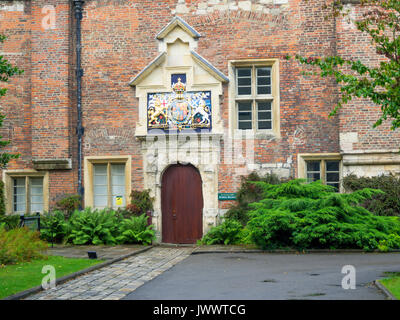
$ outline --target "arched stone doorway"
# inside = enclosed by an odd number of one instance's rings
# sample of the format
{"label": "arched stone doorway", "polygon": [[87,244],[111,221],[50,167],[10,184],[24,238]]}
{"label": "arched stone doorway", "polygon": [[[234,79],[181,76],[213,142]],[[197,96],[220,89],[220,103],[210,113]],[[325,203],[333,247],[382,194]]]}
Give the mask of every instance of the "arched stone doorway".
{"label": "arched stone doorway", "polygon": [[202,237],[203,225],[203,219],[202,215],[203,207],[202,180],[199,172],[194,166],[190,165],[175,164],[168,167],[165,171],[162,177],[161,196],[162,222],[162,242],[167,243],[178,243],[185,244],[194,243]]}

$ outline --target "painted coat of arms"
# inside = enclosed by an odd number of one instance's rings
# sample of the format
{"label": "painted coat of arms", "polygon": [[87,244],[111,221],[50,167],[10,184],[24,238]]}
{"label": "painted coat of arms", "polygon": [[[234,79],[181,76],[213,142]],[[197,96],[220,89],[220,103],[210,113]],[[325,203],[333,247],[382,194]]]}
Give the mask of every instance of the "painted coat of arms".
{"label": "painted coat of arms", "polygon": [[171,130],[196,129],[203,129],[201,128],[211,129],[211,91],[186,92],[186,83],[179,77],[175,83],[172,83],[172,92],[166,93],[148,93],[148,100],[147,114],[148,124],[148,130],[155,129]]}

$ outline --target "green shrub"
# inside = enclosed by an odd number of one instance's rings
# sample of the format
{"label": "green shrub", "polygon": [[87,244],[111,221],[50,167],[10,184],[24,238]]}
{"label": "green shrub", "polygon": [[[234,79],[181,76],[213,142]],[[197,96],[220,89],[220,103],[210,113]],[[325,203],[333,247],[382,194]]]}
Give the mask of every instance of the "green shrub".
{"label": "green shrub", "polygon": [[155,232],[153,228],[153,225],[149,226],[147,222],[148,218],[146,214],[143,214],[139,216],[132,216],[131,218],[122,220],[119,226],[119,236],[115,239],[120,243],[136,243],[151,244],[155,237]]}
{"label": "green shrub", "polygon": [[226,244],[224,245],[242,243],[243,229],[242,224],[238,221],[231,219],[225,219],[221,224],[215,227],[211,228],[209,232],[201,239],[200,243],[208,245],[219,244]]}
{"label": "green shrub", "polygon": [[19,225],[20,220],[20,216],[15,214],[13,215],[8,215],[0,216],[0,225],[2,225],[6,230],[10,230],[18,227]]}
{"label": "green shrub", "polygon": [[72,213],[79,208],[81,201],[81,197],[78,195],[69,195],[57,201],[55,206],[56,210],[62,211],[66,218],[69,218]]}
{"label": "green shrub", "polygon": [[[367,189],[360,190],[350,194],[339,194],[334,192],[334,188],[323,184],[319,181],[307,184],[302,178],[278,185],[272,185],[262,182],[254,182],[263,192],[263,200],[251,204],[252,211],[249,213],[250,219],[247,226],[250,230],[252,241],[260,247],[265,249],[283,247],[292,247],[301,249],[312,248],[360,248],[366,250],[378,249],[380,241],[389,240],[391,234],[399,235],[400,231],[400,220],[396,217],[382,217],[374,215],[359,204],[377,194],[383,192],[379,190]],[[398,243],[392,241],[390,244],[400,248]]]}
{"label": "green shrub", "polygon": [[91,244],[99,245],[102,244],[115,244],[118,233],[118,229],[119,219],[115,212],[109,209],[98,210],[96,209],[87,208],[82,211],[75,211],[72,215],[69,221],[69,234],[67,237],[68,241],[78,245]]}
{"label": "green shrub", "polygon": [[33,232],[26,228],[18,228],[7,231],[3,228],[0,228],[0,264],[10,264],[28,261],[44,257],[43,252],[47,249],[47,244],[41,240],[40,240],[38,232]]}
{"label": "green shrub", "polygon": [[150,210],[153,210],[153,203],[154,199],[150,195],[150,190],[146,190],[140,191],[136,190],[132,190],[130,197],[131,197],[131,204],[128,204],[126,208],[127,212],[128,212],[129,216],[138,216],[143,214]]}
{"label": "green shrub", "polygon": [[58,210],[51,213],[45,213],[41,218],[41,239],[45,240],[49,242],[61,243],[69,232],[69,224],[65,220],[64,213]]}
{"label": "green shrub", "polygon": [[268,174],[262,177],[256,173],[252,173],[246,177],[242,177],[241,186],[236,195],[237,197],[237,203],[234,205],[226,212],[225,217],[229,219],[233,219],[239,221],[244,225],[246,225],[249,219],[248,213],[249,211],[249,203],[256,202],[262,199],[262,190],[256,185],[251,182],[259,181],[263,181],[266,183],[276,185],[282,183],[281,179],[277,175],[273,174]]}
{"label": "green shrub", "polygon": [[384,175],[372,177],[358,177],[355,175],[350,175],[343,178],[343,187],[348,191],[356,191],[365,188],[379,189],[385,192],[374,195],[371,199],[367,199],[362,205],[367,209],[377,215],[384,216],[400,216],[400,178],[398,178],[393,175]]}

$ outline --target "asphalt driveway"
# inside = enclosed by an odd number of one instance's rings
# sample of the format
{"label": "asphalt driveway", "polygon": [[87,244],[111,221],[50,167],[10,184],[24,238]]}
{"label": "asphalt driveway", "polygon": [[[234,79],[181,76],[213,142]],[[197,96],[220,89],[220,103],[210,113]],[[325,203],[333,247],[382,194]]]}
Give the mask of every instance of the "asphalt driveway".
{"label": "asphalt driveway", "polygon": [[[371,283],[375,280],[386,276],[383,272],[400,272],[400,253],[383,254],[379,253],[341,254],[274,254],[252,253],[208,253],[192,255],[154,279],[127,295],[124,299],[169,299],[198,300],[205,299],[244,300],[248,299],[259,300],[310,299],[347,300],[357,299],[362,300],[368,299],[381,300],[386,297]],[[351,265],[355,267],[356,273],[356,289],[343,289],[341,284],[344,276],[341,272],[344,265]]]}

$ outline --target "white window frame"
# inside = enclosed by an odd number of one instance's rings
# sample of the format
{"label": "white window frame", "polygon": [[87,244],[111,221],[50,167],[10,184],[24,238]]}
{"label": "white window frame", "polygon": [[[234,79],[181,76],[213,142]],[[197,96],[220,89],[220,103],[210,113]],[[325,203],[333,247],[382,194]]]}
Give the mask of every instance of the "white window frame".
{"label": "white window frame", "polygon": [[326,173],[327,175],[326,166],[326,161],[339,161],[339,192],[343,191],[342,181],[343,167],[342,160],[342,156],[338,153],[321,153],[313,154],[298,154],[298,178],[307,179],[307,161],[320,161],[320,180],[326,185]]}
{"label": "white window frame", "polygon": [[[42,212],[49,210],[49,175],[47,171],[25,170],[6,170],[3,174],[3,181],[5,185],[5,196],[6,214],[33,214],[37,212],[31,212],[31,204],[30,183],[30,179],[35,178],[43,178],[43,208]],[[14,209],[14,182],[13,184],[15,178],[25,178],[25,212],[15,212]]]}
{"label": "white window frame", "polygon": [[[85,188],[84,199],[85,207],[94,207],[94,164],[107,164],[108,178],[109,182],[111,178],[111,172],[110,172],[112,164],[125,164],[125,194],[123,195],[125,199],[125,205],[130,204],[131,182],[131,156],[89,156],[84,158],[84,163],[85,167],[84,174],[84,184]],[[117,207],[112,204],[111,185],[112,184],[108,183],[108,198],[106,207],[115,209]]]}
{"label": "white window frame", "polygon": [[[234,135],[238,134],[240,136],[242,132],[252,131],[256,139],[270,138],[272,136],[279,138],[280,136],[280,114],[279,83],[279,59],[253,59],[251,60],[237,60],[229,61],[229,76],[230,80],[229,95],[229,113],[230,119],[229,123],[230,131]],[[271,94],[257,94],[257,81],[256,70],[261,67],[271,68]],[[239,68],[251,68],[252,72],[251,77],[251,95],[238,95],[237,74]],[[239,110],[238,103],[240,102],[251,102],[252,108],[252,129],[250,130],[239,129]],[[257,102],[267,102],[267,101],[271,102],[271,129],[258,129],[258,107]]]}

